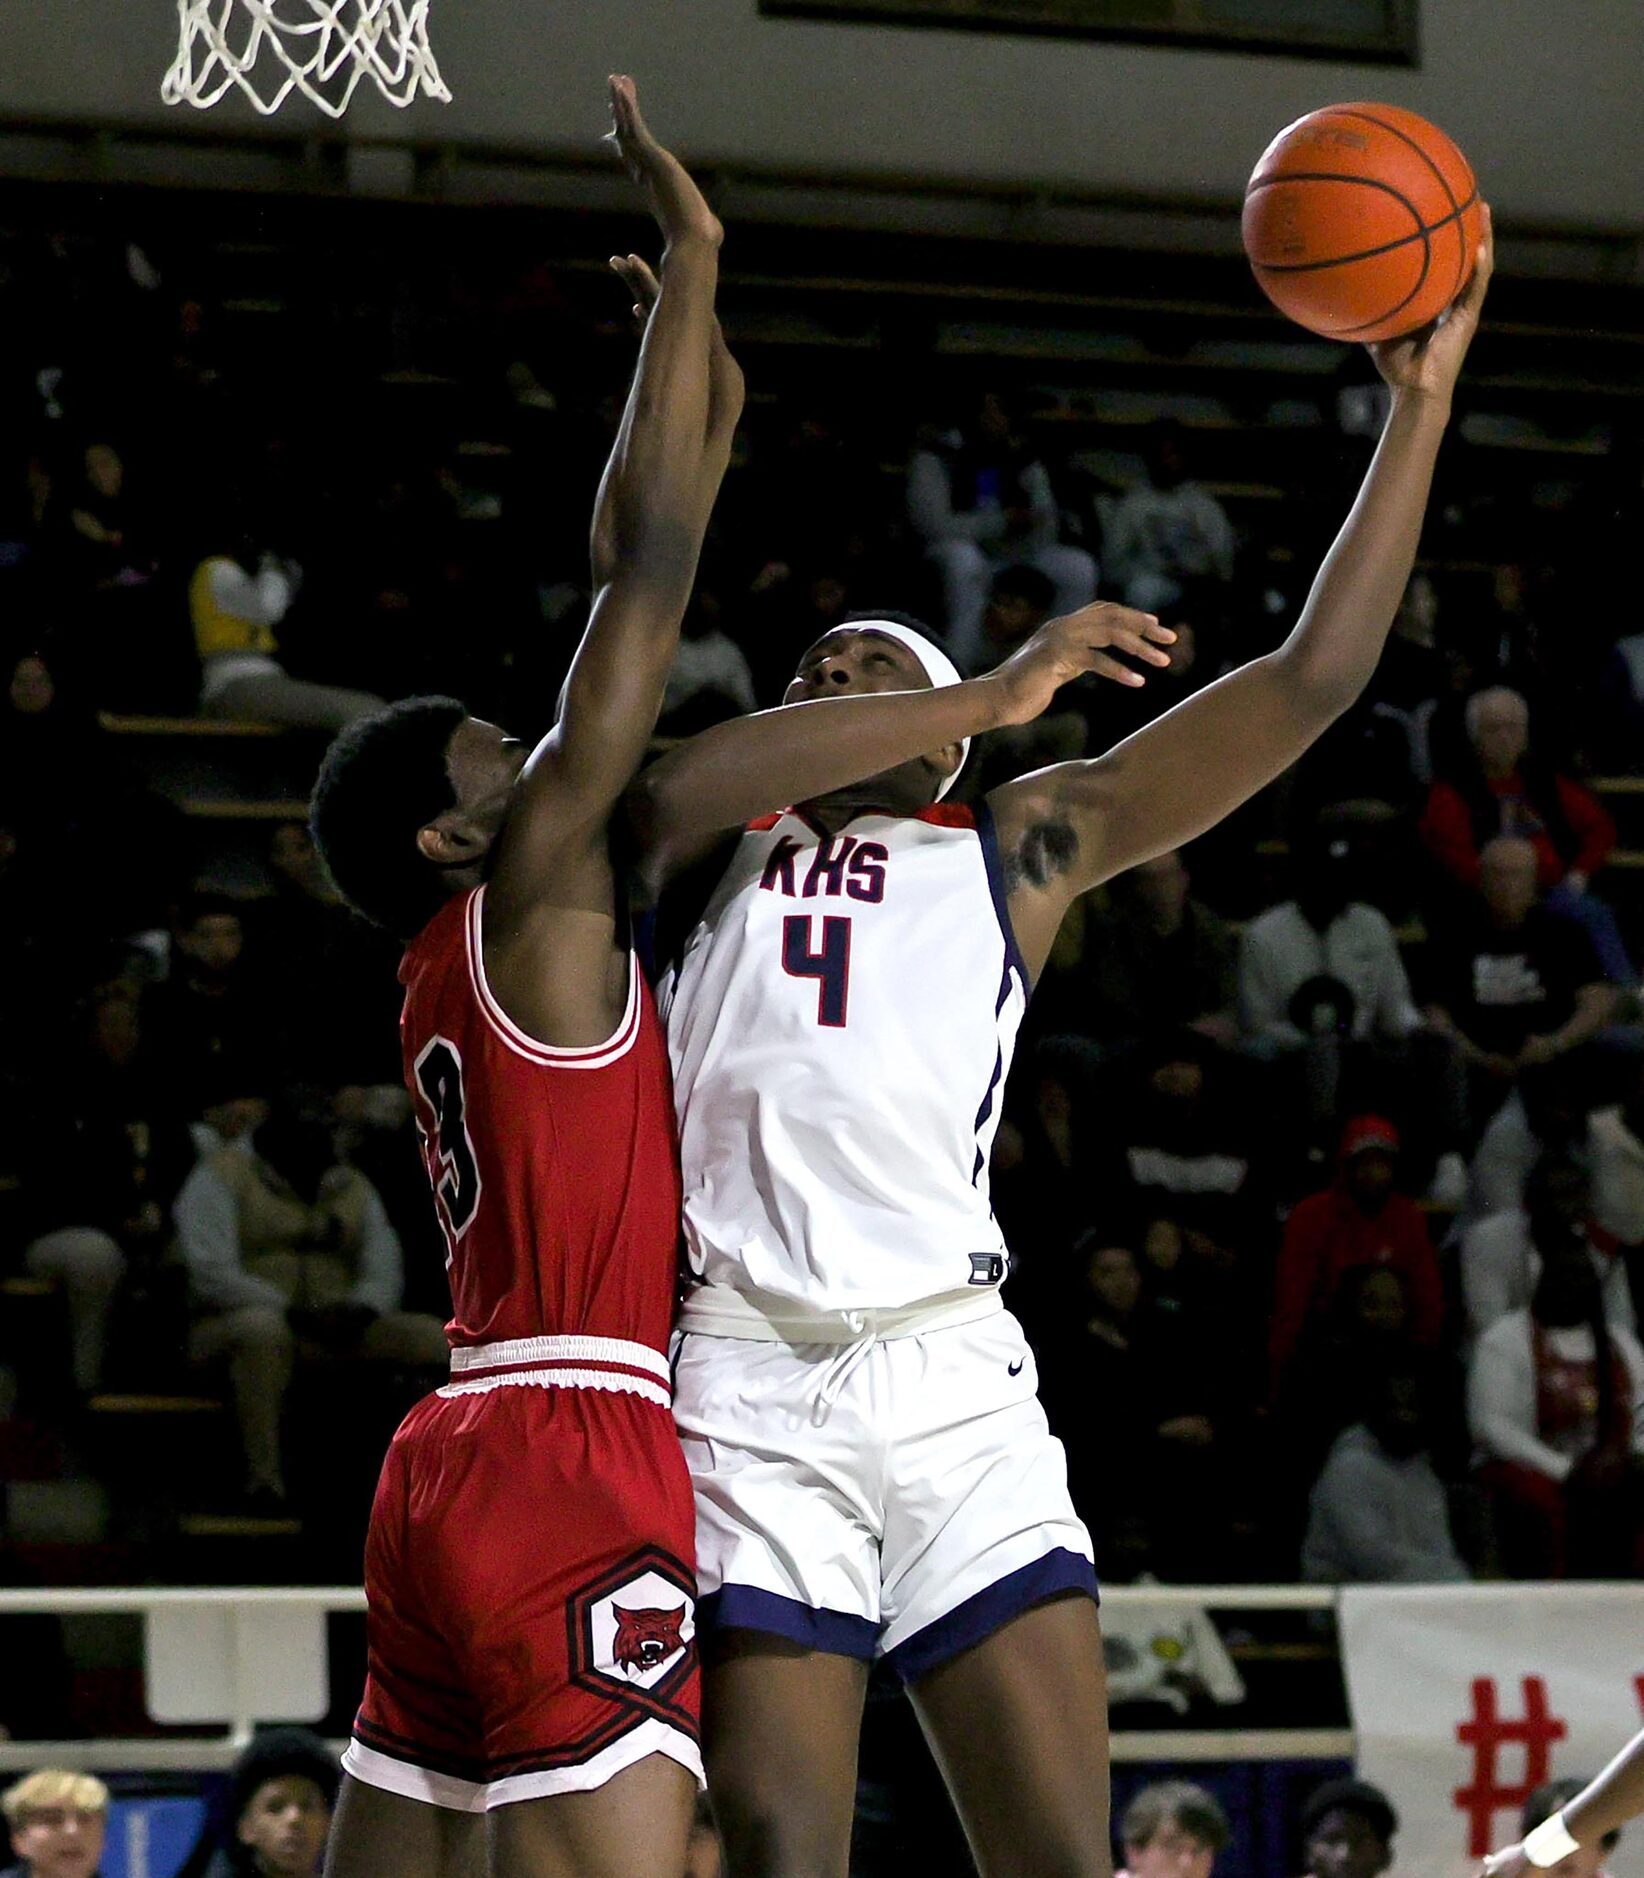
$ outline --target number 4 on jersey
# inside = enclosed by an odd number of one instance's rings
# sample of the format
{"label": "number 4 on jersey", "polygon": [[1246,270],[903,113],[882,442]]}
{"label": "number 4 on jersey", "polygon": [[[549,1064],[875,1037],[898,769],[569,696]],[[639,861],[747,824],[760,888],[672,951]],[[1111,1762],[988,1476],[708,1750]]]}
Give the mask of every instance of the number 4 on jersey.
{"label": "number 4 on jersey", "polygon": [[822,942],[819,950],[813,948],[813,916],[806,915],[787,916],[783,923],[783,969],[791,976],[818,980],[818,1024],[825,1027],[844,1028],[847,1021],[852,920],[845,917],[822,917]]}
{"label": "number 4 on jersey", "polygon": [[414,1063],[417,1084],[436,1120],[432,1140],[425,1138],[429,1171],[447,1234],[452,1246],[475,1217],[482,1185],[466,1121],[461,1059],[456,1047],[444,1037],[434,1036]]}

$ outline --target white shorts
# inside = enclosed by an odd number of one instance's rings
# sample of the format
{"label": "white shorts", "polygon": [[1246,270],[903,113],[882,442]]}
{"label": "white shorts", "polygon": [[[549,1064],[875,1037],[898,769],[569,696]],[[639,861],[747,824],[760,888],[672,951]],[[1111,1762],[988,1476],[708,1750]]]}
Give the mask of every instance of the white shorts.
{"label": "white shorts", "polygon": [[1070,1500],[1064,1455],[1037,1400],[1036,1364],[1018,1322],[1002,1310],[975,1322],[853,1346],[784,1343],[686,1332],[678,1341],[674,1413],[696,1493],[700,1624],[772,1632],[820,1651],[885,1662],[911,1683],[1045,1599],[1070,1591],[1097,1594],[1091,1541]]}

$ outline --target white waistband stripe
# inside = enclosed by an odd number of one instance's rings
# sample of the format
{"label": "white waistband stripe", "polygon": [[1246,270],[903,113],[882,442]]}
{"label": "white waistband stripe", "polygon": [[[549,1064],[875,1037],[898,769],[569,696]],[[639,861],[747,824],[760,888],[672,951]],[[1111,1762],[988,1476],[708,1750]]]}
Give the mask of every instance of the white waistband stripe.
{"label": "white waistband stripe", "polygon": [[666,1384],[671,1380],[666,1357],[650,1347],[629,1340],[586,1336],[545,1336],[452,1348],[450,1366],[453,1377],[536,1364],[581,1367],[608,1364],[644,1372]]}
{"label": "white waistband stripe", "polygon": [[436,1392],[443,1397],[483,1394],[507,1387],[573,1388],[636,1395],[663,1408],[671,1407],[672,1397],[669,1385],[615,1369],[582,1369],[566,1367],[537,1367],[478,1376],[444,1385]]}

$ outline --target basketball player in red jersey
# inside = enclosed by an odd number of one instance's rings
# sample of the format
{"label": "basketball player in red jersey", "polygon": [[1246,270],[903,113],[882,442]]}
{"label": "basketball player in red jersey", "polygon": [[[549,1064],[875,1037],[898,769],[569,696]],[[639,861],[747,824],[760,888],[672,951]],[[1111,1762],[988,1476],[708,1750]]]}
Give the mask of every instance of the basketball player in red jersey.
{"label": "basketball player in red jersey", "polygon": [[[369,1669],[327,1870],[335,1878],[481,1872],[520,1873],[672,1874],[682,1870],[697,1755],[691,1496],[670,1419],[666,1343],[673,1306],[680,1192],[666,1057],[654,1011],[623,937],[607,843],[611,814],[655,722],[698,550],[741,404],[741,382],[711,319],[717,226],[681,170],[646,134],[624,84],[613,96],[623,154],[650,187],[669,247],[661,285],[635,257],[614,261],[646,326],[641,363],[595,517],[596,603],[556,728],[532,756],[451,699],[415,699],[350,728],[332,746],[315,793],[314,830],[337,883],[359,911],[407,939],[402,1047],[449,1254],[453,1382],[410,1414],[385,1463],[367,1545]],[[1038,715],[1060,684],[1086,670],[1122,674],[1103,648],[1139,649],[1139,615],[1097,606],[1048,626],[998,673],[943,694],[765,714],[708,734],[697,768],[700,823],[714,828],[791,798],[820,752],[865,772],[905,752]]]}
{"label": "basketball player in red jersey", "polygon": [[686,173],[646,130],[629,79],[611,81],[616,149],[647,193],[665,242],[660,287],[598,503],[592,541],[595,601],[552,731],[530,753],[453,700],[417,699],[351,726],[329,750],[312,802],[314,834],[340,888],[356,908],[406,939],[402,1049],[446,1244],[453,1300],[451,1381],[409,1414],[386,1457],[367,1538],[368,1672],[326,1869],[333,1878],[578,1874],[665,1878],[683,1869],[699,1779],[692,1497],[671,1423],[667,1346],[675,1287],[679,1189],[665,1042],[625,934],[607,828],[653,732],[710,509],[741,407],[742,385],[714,321],[720,226]]}

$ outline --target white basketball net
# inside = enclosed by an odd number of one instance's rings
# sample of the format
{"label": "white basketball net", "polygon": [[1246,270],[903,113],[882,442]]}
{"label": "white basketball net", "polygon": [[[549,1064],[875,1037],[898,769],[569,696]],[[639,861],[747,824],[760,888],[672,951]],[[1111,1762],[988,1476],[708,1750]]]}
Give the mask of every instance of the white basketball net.
{"label": "white basketball net", "polygon": [[180,26],[178,54],[161,87],[166,103],[186,102],[202,108],[216,104],[232,86],[238,86],[265,116],[276,110],[297,89],[329,116],[342,117],[361,79],[369,75],[389,102],[403,109],[419,93],[447,102],[451,96],[440,76],[427,34],[428,0],[177,0]]}

